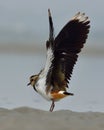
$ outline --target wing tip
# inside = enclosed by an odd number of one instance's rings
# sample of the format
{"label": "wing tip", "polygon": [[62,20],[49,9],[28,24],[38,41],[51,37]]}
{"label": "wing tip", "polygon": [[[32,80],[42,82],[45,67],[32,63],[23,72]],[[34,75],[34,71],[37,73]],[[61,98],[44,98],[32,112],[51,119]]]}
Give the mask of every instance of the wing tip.
{"label": "wing tip", "polygon": [[73,21],[74,20],[78,20],[80,22],[86,23],[86,22],[90,23],[89,17],[85,15],[85,13],[78,12],[71,20]]}
{"label": "wing tip", "polygon": [[48,10],[48,16],[51,17],[50,7]]}

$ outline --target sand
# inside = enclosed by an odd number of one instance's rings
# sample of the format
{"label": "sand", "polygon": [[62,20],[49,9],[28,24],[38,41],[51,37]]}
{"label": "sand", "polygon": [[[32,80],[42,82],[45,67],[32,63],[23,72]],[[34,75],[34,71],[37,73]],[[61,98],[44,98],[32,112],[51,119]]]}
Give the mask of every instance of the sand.
{"label": "sand", "polygon": [[96,112],[74,112],[67,110],[63,110],[51,112],[39,110],[31,108],[25,107],[20,107],[22,108],[18,108],[10,110],[6,109],[0,108],[0,130],[104,130],[104,113]]}

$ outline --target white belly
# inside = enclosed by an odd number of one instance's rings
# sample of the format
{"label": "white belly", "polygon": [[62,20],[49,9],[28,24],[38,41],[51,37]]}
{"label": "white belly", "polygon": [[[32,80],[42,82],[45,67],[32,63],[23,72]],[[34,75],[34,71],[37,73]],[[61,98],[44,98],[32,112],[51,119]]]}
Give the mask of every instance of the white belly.
{"label": "white belly", "polygon": [[52,97],[51,97],[50,93],[47,94],[45,90],[46,90],[45,79],[46,78],[40,78],[38,82],[36,83],[35,87],[39,94],[47,100],[50,101]]}

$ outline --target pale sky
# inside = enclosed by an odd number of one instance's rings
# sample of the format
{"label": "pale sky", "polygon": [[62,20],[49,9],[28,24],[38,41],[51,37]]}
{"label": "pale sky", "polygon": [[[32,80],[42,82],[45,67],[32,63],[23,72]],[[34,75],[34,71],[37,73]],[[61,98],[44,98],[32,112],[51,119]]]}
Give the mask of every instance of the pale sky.
{"label": "pale sky", "polygon": [[0,44],[14,43],[19,42],[20,44],[23,43],[28,44],[28,42],[32,43],[36,41],[37,42],[38,41],[39,43],[48,39],[48,17],[47,12],[48,8],[50,8],[52,13],[54,25],[55,27],[55,34],[57,35],[58,33],[71,17],[79,11],[81,12],[85,12],[89,17],[91,21],[91,29],[89,39],[93,42],[98,40],[99,41],[100,39],[101,44],[103,43],[104,39],[103,40],[104,30],[104,1],[102,0],[86,1],[88,0],[77,0],[79,1],[73,0],[42,0],[37,0],[39,1],[33,0],[0,0]]}

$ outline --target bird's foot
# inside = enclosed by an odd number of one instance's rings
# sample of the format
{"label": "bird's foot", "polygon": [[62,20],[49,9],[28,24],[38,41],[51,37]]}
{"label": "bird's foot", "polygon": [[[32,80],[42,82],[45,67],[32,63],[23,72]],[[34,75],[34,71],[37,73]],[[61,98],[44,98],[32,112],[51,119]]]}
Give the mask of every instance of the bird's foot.
{"label": "bird's foot", "polygon": [[54,100],[52,100],[52,103],[49,111],[52,112],[55,106]]}

